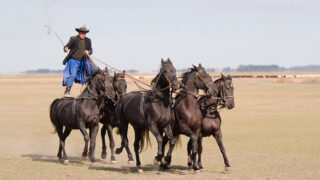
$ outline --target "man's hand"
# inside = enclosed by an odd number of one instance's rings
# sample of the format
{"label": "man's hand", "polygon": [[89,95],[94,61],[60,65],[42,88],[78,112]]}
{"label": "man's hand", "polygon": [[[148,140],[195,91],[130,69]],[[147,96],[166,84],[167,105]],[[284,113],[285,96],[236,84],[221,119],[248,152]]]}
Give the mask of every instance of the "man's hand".
{"label": "man's hand", "polygon": [[68,47],[65,47],[64,50],[64,52],[68,52],[69,51]]}
{"label": "man's hand", "polygon": [[90,53],[86,50],[83,52],[85,53],[83,54],[88,56],[89,54]]}

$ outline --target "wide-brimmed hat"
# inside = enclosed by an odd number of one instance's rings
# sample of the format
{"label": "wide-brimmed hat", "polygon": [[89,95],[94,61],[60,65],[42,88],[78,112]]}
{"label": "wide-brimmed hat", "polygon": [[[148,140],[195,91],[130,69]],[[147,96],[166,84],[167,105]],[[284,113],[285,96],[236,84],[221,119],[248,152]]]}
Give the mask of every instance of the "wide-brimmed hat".
{"label": "wide-brimmed hat", "polygon": [[88,33],[89,32],[89,28],[88,30],[85,26],[83,26],[79,28],[75,28],[75,29],[77,32],[81,32]]}

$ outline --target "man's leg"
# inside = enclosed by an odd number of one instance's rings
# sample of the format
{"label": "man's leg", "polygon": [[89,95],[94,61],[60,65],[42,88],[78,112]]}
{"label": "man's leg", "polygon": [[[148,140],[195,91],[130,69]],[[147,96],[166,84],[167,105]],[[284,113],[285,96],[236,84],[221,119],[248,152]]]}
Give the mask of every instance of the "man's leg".
{"label": "man's leg", "polygon": [[70,96],[70,91],[74,81],[77,75],[78,70],[80,66],[80,61],[75,60],[73,59],[69,59],[66,67],[64,71],[64,81],[63,85],[67,87],[66,88],[64,95],[66,97]]}

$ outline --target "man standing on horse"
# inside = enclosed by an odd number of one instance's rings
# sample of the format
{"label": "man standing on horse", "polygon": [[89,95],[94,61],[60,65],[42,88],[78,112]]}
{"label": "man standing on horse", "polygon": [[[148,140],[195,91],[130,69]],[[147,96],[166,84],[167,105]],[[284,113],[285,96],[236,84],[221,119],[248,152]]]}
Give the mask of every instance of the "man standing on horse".
{"label": "man standing on horse", "polygon": [[92,61],[87,56],[92,54],[91,40],[85,36],[89,31],[85,26],[74,29],[78,32],[78,36],[72,36],[69,41],[64,47],[64,52],[69,52],[63,61],[63,65],[67,64],[63,72],[63,86],[67,86],[64,94],[65,97],[70,97],[70,92],[73,82],[80,83],[84,86],[87,82],[93,72],[95,72],[95,67]]}

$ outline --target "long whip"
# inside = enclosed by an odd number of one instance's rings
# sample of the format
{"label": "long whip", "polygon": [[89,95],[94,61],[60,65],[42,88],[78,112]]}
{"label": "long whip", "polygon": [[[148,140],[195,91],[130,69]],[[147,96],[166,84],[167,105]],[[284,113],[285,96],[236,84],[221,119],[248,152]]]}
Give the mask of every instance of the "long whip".
{"label": "long whip", "polygon": [[50,25],[45,24],[45,28],[46,26],[52,33],[53,31],[53,33],[58,39],[62,45],[63,47],[64,45],[64,43],[57,33],[53,30],[54,29],[49,26]]}

